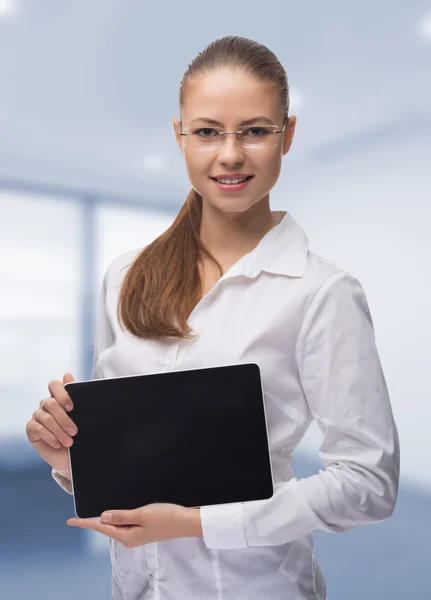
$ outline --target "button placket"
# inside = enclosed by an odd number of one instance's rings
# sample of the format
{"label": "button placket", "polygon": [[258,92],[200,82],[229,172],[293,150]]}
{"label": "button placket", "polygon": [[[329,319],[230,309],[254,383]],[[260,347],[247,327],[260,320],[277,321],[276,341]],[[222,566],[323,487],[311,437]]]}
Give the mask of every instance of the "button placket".
{"label": "button placket", "polygon": [[148,568],[150,584],[154,584],[154,579],[157,567],[156,560],[157,560],[156,556],[157,552],[155,545],[155,543],[145,545],[145,550]]}

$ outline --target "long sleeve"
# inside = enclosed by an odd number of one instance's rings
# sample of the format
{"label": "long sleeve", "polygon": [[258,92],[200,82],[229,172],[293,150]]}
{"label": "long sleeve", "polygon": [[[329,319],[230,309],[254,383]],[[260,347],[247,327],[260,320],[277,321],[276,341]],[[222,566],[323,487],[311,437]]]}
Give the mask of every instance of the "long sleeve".
{"label": "long sleeve", "polygon": [[[106,303],[107,285],[109,266],[105,273],[99,295],[99,300],[97,313],[93,363],[91,379],[101,378],[97,368],[98,358],[103,350],[111,345],[114,341],[112,328],[109,321],[106,310]],[[63,474],[52,467],[51,473],[54,480],[69,494],[73,495],[72,482]]]}
{"label": "long sleeve", "polygon": [[373,323],[364,291],[358,280],[344,271],[332,276],[320,289],[310,306],[301,328],[296,347],[297,366],[303,390],[310,410],[323,434],[323,439],[319,452],[326,469],[309,477],[276,484],[273,497],[268,500],[201,507],[203,538],[208,548],[235,548],[284,544],[306,535],[317,529],[333,532],[342,532],[389,518],[394,510],[398,492],[400,460],[398,432],[393,416],[387,387],[376,347]]}

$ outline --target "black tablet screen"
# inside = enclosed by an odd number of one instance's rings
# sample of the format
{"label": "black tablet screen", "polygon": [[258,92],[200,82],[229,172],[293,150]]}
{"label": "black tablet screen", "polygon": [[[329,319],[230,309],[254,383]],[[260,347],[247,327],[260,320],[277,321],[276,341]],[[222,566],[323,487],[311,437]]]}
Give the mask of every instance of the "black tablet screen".
{"label": "black tablet screen", "polygon": [[273,483],[260,371],[256,363],[241,364],[68,383],[64,385],[75,405],[69,415],[79,428],[70,452],[76,516],[83,518],[98,517],[106,509],[133,509],[153,502],[165,502],[190,507],[265,499],[273,496]]}

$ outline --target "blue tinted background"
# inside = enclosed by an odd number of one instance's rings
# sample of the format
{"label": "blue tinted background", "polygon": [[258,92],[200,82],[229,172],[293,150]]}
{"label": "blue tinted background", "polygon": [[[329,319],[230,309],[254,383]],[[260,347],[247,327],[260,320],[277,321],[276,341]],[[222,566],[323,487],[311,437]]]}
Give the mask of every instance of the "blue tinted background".
{"label": "blue tinted background", "polygon": [[[284,157],[281,177],[271,194],[272,210],[288,210],[307,232],[311,250],[354,274],[364,286],[372,314],[378,348],[390,394],[401,443],[401,482],[398,504],[390,520],[343,534],[315,533],[316,554],[326,578],[329,600],[428,598],[426,577],[430,554],[431,474],[427,444],[431,410],[427,377],[431,323],[429,316],[430,208],[431,103],[431,9],[428,2],[410,1],[303,3],[269,0],[264,3],[218,1],[214,8],[189,0],[177,7],[166,1],[152,5],[136,0],[80,0],[70,3],[41,0],[0,0],[0,461],[0,598],[110,598],[110,566],[107,538],[93,532],[69,528],[65,520],[73,515],[73,500],[52,481],[50,469],[26,441],[25,426],[42,398],[48,397],[48,382],[72,371],[76,380],[89,379],[93,352],[96,304],[104,271],[109,261],[121,252],[148,244],[171,224],[191,187],[173,134],[171,116],[178,116],[178,87],[189,60],[214,39],[235,33],[257,40],[275,52],[287,70],[291,89],[291,112],[299,119],[291,151]],[[292,465],[298,477],[310,475],[323,467],[318,455],[321,434],[314,423],[298,448]]]}

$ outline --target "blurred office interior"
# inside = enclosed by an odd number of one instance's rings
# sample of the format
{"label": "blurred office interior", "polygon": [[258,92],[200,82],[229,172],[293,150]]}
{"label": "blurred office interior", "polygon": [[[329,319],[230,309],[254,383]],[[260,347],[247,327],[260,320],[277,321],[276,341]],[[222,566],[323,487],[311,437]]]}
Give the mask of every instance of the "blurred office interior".
{"label": "blurred office interior", "polygon": [[[291,111],[298,119],[294,140],[271,198],[272,210],[288,210],[307,233],[311,250],[357,276],[365,289],[373,320],[377,345],[390,394],[401,443],[401,481],[397,507],[390,520],[343,534],[315,533],[315,552],[326,579],[329,600],[429,598],[427,577],[430,552],[431,473],[427,445],[431,412],[427,374],[429,368],[431,220],[430,173],[431,139],[431,8],[428,1],[293,3],[280,0],[237,2],[220,1],[212,7],[190,0],[179,5],[113,0],[58,2],[51,0],[0,0],[0,480],[0,597],[5,599],[110,598],[111,574],[107,537],[65,525],[74,514],[72,498],[52,480],[49,467],[28,444],[24,428],[42,399],[49,396],[47,384],[71,371],[77,381],[90,378],[98,296],[106,265],[120,253],[146,245],[171,225],[190,188],[182,156],[175,142],[171,118],[178,115],[178,91],[181,77],[192,57],[213,40],[233,33],[257,40],[275,52],[288,72],[291,94]],[[292,467],[300,478],[324,468],[318,456],[322,434],[313,423],[297,450]]]}

